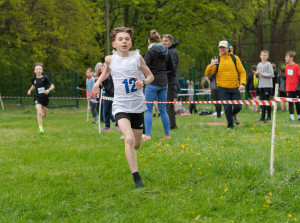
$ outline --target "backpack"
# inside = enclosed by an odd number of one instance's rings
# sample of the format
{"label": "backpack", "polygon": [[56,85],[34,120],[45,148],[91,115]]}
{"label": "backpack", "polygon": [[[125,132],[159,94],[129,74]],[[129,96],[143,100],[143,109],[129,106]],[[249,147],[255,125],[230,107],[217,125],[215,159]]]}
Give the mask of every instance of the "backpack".
{"label": "backpack", "polygon": [[204,83],[204,88],[209,88],[209,83],[206,79]]}
{"label": "backpack", "polygon": [[257,88],[258,86],[258,79],[255,74],[254,76],[253,74],[253,84],[254,88]]}
{"label": "backpack", "polygon": [[212,111],[206,110],[202,110],[197,114],[202,115],[211,115],[212,113]]}
{"label": "backpack", "polygon": [[[230,54],[233,62],[234,62],[236,69],[238,73],[239,74],[236,63],[236,59],[234,54]],[[217,66],[216,73],[218,72],[218,68],[220,63],[220,56],[218,56],[218,62]]]}

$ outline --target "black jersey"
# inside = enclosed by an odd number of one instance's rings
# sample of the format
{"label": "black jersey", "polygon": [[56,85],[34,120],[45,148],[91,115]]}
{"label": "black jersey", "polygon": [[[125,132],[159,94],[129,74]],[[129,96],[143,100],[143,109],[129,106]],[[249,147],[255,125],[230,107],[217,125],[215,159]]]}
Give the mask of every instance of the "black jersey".
{"label": "black jersey", "polygon": [[32,77],[31,80],[32,83],[35,87],[35,97],[36,97],[42,100],[44,99],[47,100],[49,96],[45,94],[45,90],[47,90],[52,83],[51,79],[46,75],[44,75],[40,78],[35,77],[37,76]]}

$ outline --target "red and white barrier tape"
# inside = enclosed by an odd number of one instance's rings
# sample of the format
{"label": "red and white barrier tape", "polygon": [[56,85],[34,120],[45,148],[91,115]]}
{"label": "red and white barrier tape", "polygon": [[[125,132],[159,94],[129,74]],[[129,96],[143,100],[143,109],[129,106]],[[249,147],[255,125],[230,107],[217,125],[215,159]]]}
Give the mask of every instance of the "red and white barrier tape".
{"label": "red and white barrier tape", "polygon": [[[257,105],[274,106],[277,102],[281,101],[290,102],[300,102],[300,99],[296,98],[289,98],[275,97],[275,101],[261,100],[232,100],[212,101],[189,101],[179,102],[181,101],[173,102],[147,102],[146,100],[146,103],[164,103],[168,104],[173,103],[192,104],[239,104],[244,105],[242,104],[253,105]],[[86,97],[50,97],[50,99],[69,100],[76,100],[74,99],[86,100]],[[27,97],[7,96],[2,96],[2,99],[21,99],[19,98],[27,99],[31,99],[34,97]],[[107,100],[113,101],[113,98],[110,97],[102,96],[102,99]]]}
{"label": "red and white barrier tape", "polygon": [[[244,104],[255,105],[259,105],[272,106],[276,104],[276,102],[275,101],[259,100],[225,100],[221,101],[189,101],[179,102],[181,101],[173,102],[156,102],[158,101],[151,102],[147,102],[147,101],[144,103],[159,103],[157,104],[164,103],[168,104],[175,103],[181,104],[179,103],[186,104],[239,104],[243,105]],[[102,99],[107,100],[113,101],[113,98],[103,96]]]}
{"label": "red and white barrier tape", "polygon": [[300,102],[300,99],[298,98],[289,98],[279,97],[275,97],[275,101],[279,101],[292,102]]}

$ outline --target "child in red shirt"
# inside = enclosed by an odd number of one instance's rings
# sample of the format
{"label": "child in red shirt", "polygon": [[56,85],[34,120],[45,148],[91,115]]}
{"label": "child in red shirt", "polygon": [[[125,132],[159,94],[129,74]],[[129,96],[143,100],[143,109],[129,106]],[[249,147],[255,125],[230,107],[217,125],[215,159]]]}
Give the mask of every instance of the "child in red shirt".
{"label": "child in red shirt", "polygon": [[[299,92],[296,89],[298,85],[299,81],[300,69],[298,65],[293,61],[296,55],[296,53],[292,51],[290,51],[286,53],[285,60],[287,64],[285,67],[286,87],[286,91],[287,97],[292,98],[300,98]],[[294,109],[293,102],[289,102],[289,106],[290,118],[287,122],[293,122],[295,121],[294,114]],[[297,118],[299,122],[300,120],[300,103],[295,103],[298,116]]]}

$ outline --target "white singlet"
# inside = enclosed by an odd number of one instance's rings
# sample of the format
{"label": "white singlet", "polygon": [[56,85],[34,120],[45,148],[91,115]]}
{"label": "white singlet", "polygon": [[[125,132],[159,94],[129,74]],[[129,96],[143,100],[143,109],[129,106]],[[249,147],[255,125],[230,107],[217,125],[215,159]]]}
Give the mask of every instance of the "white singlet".
{"label": "white singlet", "polygon": [[146,78],[140,68],[141,67],[139,50],[131,51],[129,52],[130,56],[128,57],[120,57],[114,49],[113,54],[111,58],[111,63],[109,67],[111,71],[112,78],[114,83],[114,100],[112,106],[112,114],[114,115],[120,112],[131,113],[139,113],[144,112],[146,108],[145,101],[145,97],[143,92],[143,88],[139,89],[135,86],[136,77],[139,80],[143,80]]}

